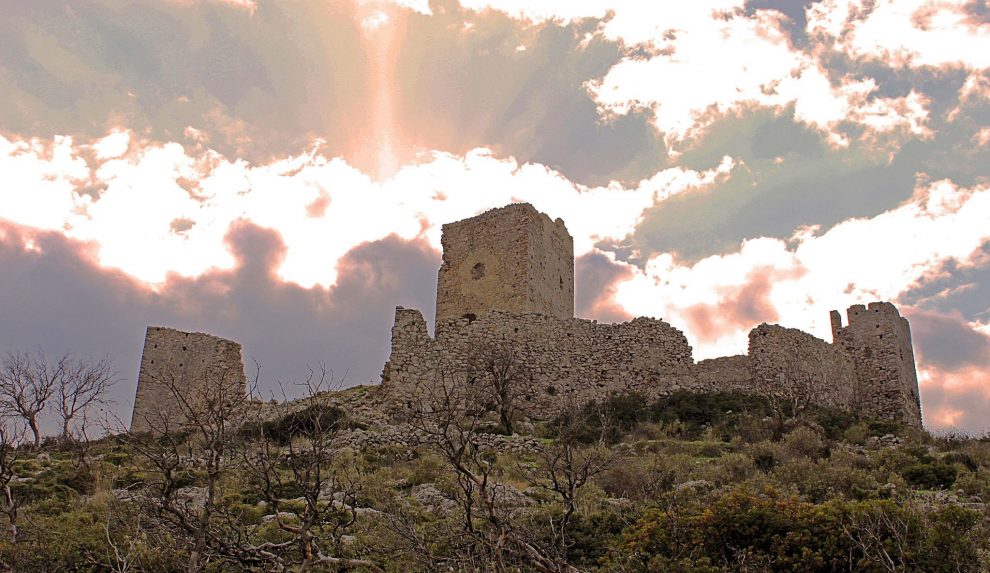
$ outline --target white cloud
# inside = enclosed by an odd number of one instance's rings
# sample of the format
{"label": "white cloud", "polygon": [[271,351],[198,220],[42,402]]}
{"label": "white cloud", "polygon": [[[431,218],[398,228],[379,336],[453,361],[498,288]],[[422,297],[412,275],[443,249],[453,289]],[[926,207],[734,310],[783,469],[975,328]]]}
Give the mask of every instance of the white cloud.
{"label": "white cloud", "polygon": [[[465,0],[463,6],[474,9],[495,8],[516,16],[535,20],[607,17],[600,30],[605,37],[623,42],[632,53],[614,66],[602,77],[588,83],[588,88],[605,117],[646,109],[653,113],[656,127],[674,149],[680,141],[703,133],[719,115],[746,105],[779,109],[794,104],[796,118],[823,132],[833,145],[848,145],[852,126],[865,129],[864,138],[894,133],[901,136],[930,137],[927,126],[929,101],[918,92],[895,98],[877,96],[878,86],[872,79],[846,76],[833,83],[825,70],[819,50],[802,51],[793,46],[784,27],[784,15],[774,10],[757,10],[747,17],[744,2],[725,0],[683,3],[661,2],[610,2],[598,1],[529,3],[520,1]],[[832,10],[816,12],[816,31],[835,30],[838,35],[849,17],[848,6],[834,6]]]}
{"label": "white cloud", "polygon": [[808,30],[820,40],[856,58],[873,58],[892,65],[916,67],[925,66],[959,65],[974,70],[990,67],[990,25],[973,21],[966,13],[967,0],[825,0],[812,5],[808,10]]}
{"label": "white cloud", "polygon": [[72,216],[88,199],[78,194],[77,188],[84,185],[90,174],[85,162],[79,155],[70,137],[59,137],[47,142],[39,139],[23,140],[9,140],[0,134],[0,173],[4,177],[0,184],[0,218],[41,229],[52,230],[62,229],[67,218]]}
{"label": "white cloud", "polygon": [[[728,157],[710,171],[700,172],[679,168],[666,169],[628,189],[616,183],[600,187],[578,186],[548,167],[492,157],[488,150],[476,149],[461,157],[435,151],[426,162],[401,168],[394,176],[379,183],[339,158],[330,159],[314,151],[264,165],[229,160],[210,150],[193,153],[176,143],[155,144],[127,139],[129,153],[110,159],[97,159],[91,171],[68,139],[60,138],[53,144],[0,140],[0,167],[13,174],[14,184],[3,187],[4,217],[18,224],[62,230],[72,238],[94,242],[102,265],[118,268],[148,283],[161,283],[169,272],[193,277],[212,267],[229,268],[234,262],[223,240],[232,223],[241,219],[279,232],[287,248],[280,276],[305,286],[334,283],[336,261],[356,245],[395,234],[406,239],[424,237],[439,250],[440,225],[515,201],[528,201],[551,216],[565,218],[574,237],[578,256],[602,239],[620,239],[631,233],[647,208],[673,195],[712,184],[728,175],[735,164]],[[102,149],[97,156],[116,156],[125,148],[123,135],[112,134],[87,147]],[[99,190],[95,199],[78,194],[82,184]]]}
{"label": "white cloud", "polygon": [[617,287],[616,300],[633,315],[662,316],[678,325],[684,325],[695,343],[696,357],[708,357],[744,352],[749,325],[738,324],[727,327],[716,337],[700,337],[689,311],[697,305],[716,306],[725,302],[726,293],[739,293],[754,282],[754,273],[773,276],[763,301],[779,316],[780,323],[804,329],[828,340],[830,331],[827,311],[870,300],[894,300],[920,278],[948,259],[964,261],[990,236],[990,185],[962,188],[945,180],[919,183],[911,200],[896,208],[869,219],[850,219],[817,236],[816,229],[799,230],[789,241],[767,238],[745,241],[735,253],[709,257],[692,264],[685,264],[664,253],[651,259],[643,271],[633,268],[634,276]]}

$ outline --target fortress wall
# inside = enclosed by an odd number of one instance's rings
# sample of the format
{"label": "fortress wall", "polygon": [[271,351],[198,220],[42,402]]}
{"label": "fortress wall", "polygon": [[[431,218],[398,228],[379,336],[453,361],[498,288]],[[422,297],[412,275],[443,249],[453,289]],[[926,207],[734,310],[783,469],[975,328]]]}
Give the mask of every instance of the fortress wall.
{"label": "fortress wall", "polygon": [[240,343],[202,333],[190,333],[162,327],[147,327],[131,423],[131,432],[152,431],[161,427],[166,419],[170,428],[177,428],[184,420],[173,388],[188,398],[194,398],[211,385],[231,384],[231,391],[247,392]]}
{"label": "fortress wall", "polygon": [[450,319],[439,322],[435,339],[428,338],[425,322],[418,311],[398,308],[392,335],[392,354],[383,377],[383,384],[394,406],[410,405],[417,397],[419,386],[437,380],[438,374],[466,376],[476,358],[499,348],[511,348],[516,362],[526,370],[526,382],[519,391],[521,408],[529,417],[547,419],[565,407],[603,398],[612,393],[641,392],[649,396],[665,394],[680,388],[694,389],[692,350],[682,332],[660,320],[643,318],[620,324],[603,324],[583,319],[564,319],[532,313],[520,314],[507,311],[489,311],[474,319]]}
{"label": "fortress wall", "polygon": [[919,391],[909,324],[892,303],[874,302],[867,307],[863,305],[853,305],[847,310],[848,326],[842,327],[839,313],[832,311],[832,326],[835,345],[843,348],[853,360],[863,389],[863,409],[866,414],[878,418],[902,421],[920,427],[922,423]]}
{"label": "fortress wall", "polygon": [[748,353],[755,393],[765,396],[774,396],[812,404],[854,410],[859,406],[858,380],[853,362],[841,349],[802,331],[774,325],[762,324],[750,332]]}

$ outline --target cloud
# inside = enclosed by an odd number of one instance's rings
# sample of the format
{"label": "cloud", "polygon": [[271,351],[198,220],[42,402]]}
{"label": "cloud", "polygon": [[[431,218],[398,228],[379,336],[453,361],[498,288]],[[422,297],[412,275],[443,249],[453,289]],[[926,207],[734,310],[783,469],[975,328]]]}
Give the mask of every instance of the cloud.
{"label": "cloud", "polygon": [[[744,241],[736,252],[707,257],[693,263],[682,262],[669,253],[652,256],[634,277],[617,285],[616,299],[630,314],[673,317],[675,324],[687,324],[689,336],[698,341],[695,355],[702,358],[737,353],[745,348],[745,331],[764,317],[776,313],[787,326],[799,327],[826,339],[830,333],[827,311],[870,300],[896,300],[920,279],[947,260],[967,261],[990,235],[990,188],[985,184],[971,188],[961,188],[946,180],[931,182],[920,179],[911,201],[872,218],[848,220],[821,234],[814,228],[801,229],[788,240],[761,238]],[[735,309],[722,324],[701,320],[726,304]],[[767,273],[773,273],[769,293],[760,279]],[[692,317],[689,309],[705,308],[706,312]],[[758,295],[747,300],[745,293]]]}
{"label": "cloud", "polygon": [[120,272],[99,267],[93,246],[70,240],[56,232],[43,232],[7,224],[0,225],[0,262],[5,270],[0,277],[0,305],[4,327],[0,332],[0,350],[43,348],[52,353],[68,350],[87,357],[111,353],[122,380],[114,392],[118,412],[126,418],[133,395],[145,326],[166,325],[186,330],[205,331],[242,342],[250,375],[252,358],[261,365],[262,390],[272,391],[278,379],[290,385],[304,376],[308,367],[324,363],[348,384],[376,382],[387,355],[388,339],[394,305],[423,308],[431,317],[439,255],[424,241],[404,241],[394,236],[355,246],[339,260],[337,286],[306,289],[280,280],[275,271],[286,250],[277,233],[241,221],[229,231],[225,241],[236,262],[230,270],[213,269],[193,279],[172,274],[156,291]]}
{"label": "cloud", "polygon": [[632,277],[632,269],[621,263],[617,263],[613,257],[598,251],[592,251],[575,259],[576,284],[575,289],[575,316],[599,320],[603,322],[622,322],[634,318],[614,301],[615,287],[621,281]]}
{"label": "cloud", "polygon": [[924,0],[824,0],[811,6],[808,11],[808,31],[831,43],[833,48],[856,58],[868,58],[880,60],[898,66],[920,67],[925,66],[960,66],[976,70],[990,67],[990,25],[975,18],[969,11],[973,4],[967,0],[942,0],[935,2]]}
{"label": "cloud", "polygon": [[733,169],[729,158],[708,171],[668,168],[628,189],[617,183],[599,187],[585,187],[544,166],[494,158],[488,150],[476,149],[461,157],[436,151],[421,163],[405,166],[392,177],[379,183],[339,158],[326,158],[317,147],[306,153],[258,165],[227,158],[213,150],[140,140],[129,135],[123,156],[100,159],[124,151],[124,137],[115,132],[90,144],[75,144],[69,139],[21,141],[0,136],[0,164],[13,174],[16,184],[3,189],[4,198],[17,208],[2,212],[7,221],[47,229],[63,229],[68,237],[93,244],[101,265],[117,268],[149,284],[160,284],[172,273],[192,278],[212,269],[230,269],[235,262],[223,241],[230,225],[242,220],[278,232],[287,250],[277,269],[280,278],[305,286],[335,284],[338,260],[357,245],[394,235],[405,240],[422,239],[439,249],[440,225],[515,201],[531,201],[538,209],[568,221],[580,256],[600,241],[625,237],[632,232],[646,209],[674,195],[711,185]]}

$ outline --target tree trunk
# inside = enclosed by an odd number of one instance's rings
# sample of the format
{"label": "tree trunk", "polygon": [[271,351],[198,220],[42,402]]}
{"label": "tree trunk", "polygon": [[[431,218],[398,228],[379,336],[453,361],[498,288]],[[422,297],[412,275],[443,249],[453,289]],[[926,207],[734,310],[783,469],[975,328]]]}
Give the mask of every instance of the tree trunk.
{"label": "tree trunk", "polygon": [[31,416],[28,420],[30,429],[31,429],[33,436],[33,449],[36,450],[40,449],[41,443],[41,435],[39,427],[35,416]]}

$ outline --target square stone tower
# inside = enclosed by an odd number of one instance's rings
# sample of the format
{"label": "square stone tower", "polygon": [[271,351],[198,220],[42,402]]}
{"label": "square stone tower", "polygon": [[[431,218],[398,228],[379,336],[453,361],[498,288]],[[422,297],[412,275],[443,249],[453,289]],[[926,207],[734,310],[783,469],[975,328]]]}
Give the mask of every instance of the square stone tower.
{"label": "square stone tower", "polygon": [[839,311],[831,310],[831,321],[834,344],[843,348],[853,360],[858,378],[862,410],[868,415],[882,419],[899,420],[919,428],[922,424],[919,389],[909,323],[905,318],[901,317],[896,307],[888,302],[873,302],[866,306],[861,304],[850,306],[847,311],[848,325],[843,327]]}
{"label": "square stone tower", "polygon": [[233,341],[203,333],[185,332],[169,328],[151,326],[147,328],[131,422],[131,431],[161,433],[165,430],[172,431],[181,430],[186,418],[185,413],[199,401],[206,399],[237,402],[246,395],[246,379],[242,360],[241,345]]}
{"label": "square stone tower", "polygon": [[442,232],[443,263],[439,271],[436,312],[437,324],[448,318],[474,317],[486,311],[496,309],[524,313],[539,313],[560,318],[572,318],[574,313],[574,265],[573,240],[561,219],[552,220],[527,203],[519,203],[488,211],[475,217],[443,225]]}

